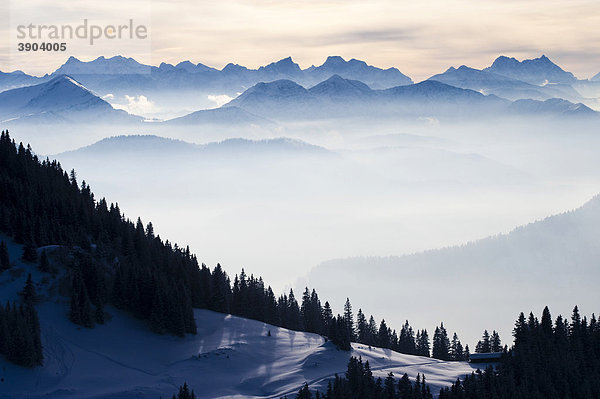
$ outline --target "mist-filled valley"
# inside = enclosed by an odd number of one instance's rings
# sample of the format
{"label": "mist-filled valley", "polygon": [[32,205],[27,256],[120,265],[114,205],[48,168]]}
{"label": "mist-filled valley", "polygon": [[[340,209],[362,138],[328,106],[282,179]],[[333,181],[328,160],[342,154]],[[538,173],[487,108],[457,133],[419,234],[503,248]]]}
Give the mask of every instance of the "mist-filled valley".
{"label": "mist-filled valley", "polygon": [[[480,329],[500,327],[469,324],[470,317],[481,317],[491,309],[503,309],[508,320],[489,317],[489,324],[511,325],[514,305],[539,281],[527,279],[519,292],[510,291],[492,298],[493,303],[464,320],[457,314],[456,303],[444,300],[456,289],[468,298],[473,287],[494,284],[481,272],[465,273],[466,268],[487,270],[488,264],[452,264],[461,277],[450,287],[438,279],[440,271],[425,269],[419,273],[420,263],[404,262],[393,271],[377,269],[377,262],[364,262],[364,276],[340,260],[337,271],[324,277],[306,278],[310,271],[325,260],[348,257],[401,255],[464,243],[508,231],[517,226],[578,207],[597,194],[600,181],[600,165],[594,149],[600,144],[593,123],[554,124],[541,121],[513,121],[497,125],[481,123],[415,123],[400,121],[357,125],[339,120],[278,125],[265,130],[226,126],[173,127],[154,124],[143,130],[129,130],[125,127],[106,127],[84,137],[59,125],[45,127],[30,136],[16,128],[11,132],[16,139],[32,143],[41,156],[44,148],[68,170],[75,168],[79,178],[91,185],[96,195],[116,200],[127,216],[153,222],[158,233],[181,245],[189,245],[203,263],[214,266],[218,261],[232,277],[243,268],[266,279],[279,293],[291,287],[301,291],[306,283],[319,288],[339,310],[346,296],[378,317],[387,317],[389,325],[400,325],[406,317],[417,322],[441,319],[461,325],[464,338],[476,339]],[[567,311],[572,304],[571,295],[554,299]],[[397,302],[399,298],[417,298],[426,289],[428,301]],[[521,267],[537,270],[547,265],[534,259]],[[420,285],[403,278],[404,271],[420,275]],[[582,274],[569,282],[576,288],[590,277]],[[53,144],[44,146],[45,136],[52,134]],[[549,283],[562,278],[555,274],[547,277]],[[523,253],[537,250],[533,248],[523,247]],[[374,295],[382,290],[390,295]]]}

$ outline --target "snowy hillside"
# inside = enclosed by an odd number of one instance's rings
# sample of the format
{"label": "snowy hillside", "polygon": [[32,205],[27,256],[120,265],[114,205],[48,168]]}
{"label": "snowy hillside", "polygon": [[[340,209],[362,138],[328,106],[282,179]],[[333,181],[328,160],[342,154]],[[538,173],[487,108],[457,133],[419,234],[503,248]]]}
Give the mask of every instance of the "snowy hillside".
{"label": "snowy hillside", "polygon": [[[27,272],[32,272],[37,291],[43,299],[37,306],[40,318],[44,356],[44,365],[31,370],[15,366],[0,358],[0,398],[57,398],[147,398],[170,397],[185,381],[202,398],[277,398],[285,394],[295,393],[305,381],[313,388],[325,389],[328,379],[337,374],[344,374],[349,356],[362,357],[363,361],[368,360],[375,376],[385,377],[390,371],[399,377],[406,372],[413,379],[417,373],[425,374],[433,392],[474,370],[467,362],[444,362],[429,358],[399,354],[391,351],[354,344],[351,352],[339,351],[322,337],[314,334],[296,332],[259,322],[204,310],[194,311],[199,334],[180,338],[150,333],[143,323],[113,308],[106,308],[111,318],[106,324],[90,329],[77,326],[68,321],[68,299],[55,294],[60,290],[59,278],[53,278],[38,272],[34,267],[18,263],[10,270],[0,275],[1,300],[16,299],[17,293],[24,284]],[[21,248],[9,242],[12,258],[17,257]]]}

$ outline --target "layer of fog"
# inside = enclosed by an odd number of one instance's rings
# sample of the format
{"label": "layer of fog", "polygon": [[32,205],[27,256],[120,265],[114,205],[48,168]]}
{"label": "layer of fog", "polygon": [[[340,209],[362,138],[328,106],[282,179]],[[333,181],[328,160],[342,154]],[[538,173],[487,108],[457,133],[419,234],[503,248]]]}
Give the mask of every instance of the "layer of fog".
{"label": "layer of fog", "polygon": [[[578,207],[600,191],[600,161],[595,150],[600,145],[596,126],[574,123],[512,121],[501,124],[440,123],[433,118],[414,123],[358,119],[287,123],[247,127],[236,125],[166,126],[155,124],[132,127],[16,127],[10,132],[18,140],[30,142],[38,154],[56,154],[91,144],[105,137],[129,134],[151,134],[203,144],[241,137],[257,140],[281,137],[295,138],[320,147],[304,146],[292,141],[248,142],[228,142],[201,148],[162,140],[118,139],[80,151],[56,155],[65,169],[76,168],[79,178],[91,184],[96,196],[117,202],[128,217],[151,221],[162,237],[187,246],[211,267],[219,261],[232,276],[244,266],[249,273],[262,276],[278,292],[291,288],[302,289],[309,271],[324,260],[357,256],[379,256],[398,255],[453,245],[512,230],[516,226]],[[388,319],[394,327],[413,313],[403,311],[418,309],[422,286],[398,283],[398,289],[415,301],[398,303],[388,311],[374,303],[362,304],[357,289],[321,281],[317,284],[339,312],[343,299],[356,297],[355,307]],[[424,307],[419,317],[428,321],[444,320],[469,338],[479,334],[481,325],[458,317],[454,310]],[[508,290],[506,308],[512,319],[518,311],[530,309],[526,299]],[[366,295],[379,296],[380,282],[364,280],[359,287]],[[482,284],[477,273],[464,275],[466,283]],[[429,287],[444,290],[433,280]],[[578,298],[567,298],[569,302],[577,303]],[[500,329],[501,325],[485,326]]]}

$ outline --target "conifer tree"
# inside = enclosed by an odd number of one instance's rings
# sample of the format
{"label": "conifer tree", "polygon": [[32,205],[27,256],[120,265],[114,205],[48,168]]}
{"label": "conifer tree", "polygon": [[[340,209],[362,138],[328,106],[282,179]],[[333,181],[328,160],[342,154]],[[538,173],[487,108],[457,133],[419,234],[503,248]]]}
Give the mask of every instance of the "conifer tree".
{"label": "conifer tree", "polygon": [[366,318],[364,314],[360,308],[357,313],[357,338],[358,342],[363,343],[367,343],[368,333],[368,323]]}
{"label": "conifer tree", "polygon": [[31,273],[29,273],[27,278],[26,283],[22,291],[21,290],[21,295],[25,303],[32,303],[35,301],[36,297],[36,293],[34,285],[32,279]]}
{"label": "conifer tree", "polygon": [[502,346],[500,337],[498,333],[494,330],[490,338],[490,348],[491,352],[502,352]]}
{"label": "conifer tree", "polygon": [[10,268],[10,260],[7,246],[5,242],[4,241],[0,241],[0,273],[5,270],[6,270]]}
{"label": "conifer tree", "polygon": [[454,332],[453,337],[451,343],[450,352],[450,356],[451,360],[460,361],[464,360],[464,352],[463,347],[457,334],[455,333]]}
{"label": "conifer tree", "polygon": [[39,261],[38,268],[41,272],[45,272],[46,273],[50,272],[50,266],[47,254],[45,250],[41,252],[41,253]]}
{"label": "conifer tree", "polygon": [[297,395],[296,394],[296,399],[312,399],[312,395],[310,391],[307,383],[305,383],[299,391]]}
{"label": "conifer tree", "polygon": [[390,336],[389,331],[387,325],[383,319],[382,320],[379,327],[378,336],[378,345],[383,348],[389,348],[390,346]]}
{"label": "conifer tree", "polygon": [[344,306],[344,313],[343,317],[346,324],[351,341],[355,341],[356,339],[356,335],[354,323],[354,317],[352,311],[352,306],[351,306],[349,298],[347,298],[345,303]]}
{"label": "conifer tree", "polygon": [[482,336],[482,338],[477,344],[475,349],[476,353],[487,353],[491,352],[491,347],[490,338],[489,334],[487,330],[484,330],[484,332]]}
{"label": "conifer tree", "polygon": [[37,260],[37,249],[35,245],[34,241],[31,237],[30,239],[26,241],[23,247],[23,250],[22,259],[24,262],[35,263]]}
{"label": "conifer tree", "polygon": [[367,344],[372,345],[377,345],[378,343],[377,334],[378,336],[378,328],[375,321],[374,317],[371,315],[369,319],[368,334],[368,340]]}
{"label": "conifer tree", "polygon": [[417,354],[421,356],[430,357],[430,352],[431,348],[430,346],[429,337],[426,329],[420,331],[419,338],[417,341]]}
{"label": "conifer tree", "polygon": [[447,334],[447,332],[442,322],[440,327],[436,327],[433,338],[432,357],[437,359],[444,360],[449,360],[450,343]]}

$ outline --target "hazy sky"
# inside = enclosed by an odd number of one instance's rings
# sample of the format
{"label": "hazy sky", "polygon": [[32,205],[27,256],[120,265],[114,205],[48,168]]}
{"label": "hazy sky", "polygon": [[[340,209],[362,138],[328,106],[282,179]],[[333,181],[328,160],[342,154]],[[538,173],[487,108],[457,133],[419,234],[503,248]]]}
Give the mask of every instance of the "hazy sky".
{"label": "hazy sky", "polygon": [[[44,1],[40,0],[3,0],[2,14],[11,16],[2,20],[3,40],[0,53],[0,71],[15,65],[28,72],[40,74],[55,69],[71,55],[87,60],[103,55],[109,56],[119,53],[156,65],[163,61],[174,63],[186,59],[220,68],[230,62],[256,67],[290,55],[303,67],[322,63],[327,55],[340,55],[346,58],[358,58],[380,67],[396,66],[417,81],[455,65],[465,64],[479,68],[489,65],[499,54],[514,56],[520,59],[546,55],[581,78],[588,78],[600,72],[600,3],[596,0],[478,0],[424,0],[420,1],[376,0],[365,1],[349,0],[166,0],[141,1],[106,0],[102,2],[63,0]],[[26,58],[15,57],[17,43],[9,44],[8,38],[15,33],[15,25],[32,22],[40,24],[80,23],[84,17],[90,20],[120,23],[130,18],[149,24],[150,38],[143,45],[111,42],[100,45],[71,46],[66,53],[29,54]]]}

